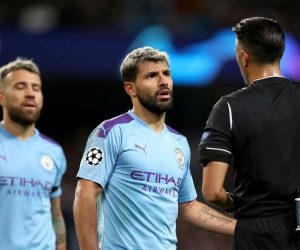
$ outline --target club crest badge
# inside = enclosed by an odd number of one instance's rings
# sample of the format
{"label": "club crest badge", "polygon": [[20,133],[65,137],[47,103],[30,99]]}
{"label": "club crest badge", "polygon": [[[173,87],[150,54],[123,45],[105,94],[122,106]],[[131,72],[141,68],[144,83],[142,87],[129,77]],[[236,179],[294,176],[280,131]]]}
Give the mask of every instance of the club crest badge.
{"label": "club crest badge", "polygon": [[180,165],[180,167],[181,165],[183,169],[184,168],[185,160],[185,158],[182,150],[178,148],[177,147],[174,151],[175,158],[176,160]]}
{"label": "club crest badge", "polygon": [[43,155],[41,158],[41,163],[43,167],[47,170],[52,170],[54,165],[53,161],[50,156],[46,155]]}
{"label": "club crest badge", "polygon": [[88,164],[92,166],[98,165],[102,160],[104,156],[104,155],[101,149],[96,147],[91,149],[86,153],[86,155],[85,159]]}

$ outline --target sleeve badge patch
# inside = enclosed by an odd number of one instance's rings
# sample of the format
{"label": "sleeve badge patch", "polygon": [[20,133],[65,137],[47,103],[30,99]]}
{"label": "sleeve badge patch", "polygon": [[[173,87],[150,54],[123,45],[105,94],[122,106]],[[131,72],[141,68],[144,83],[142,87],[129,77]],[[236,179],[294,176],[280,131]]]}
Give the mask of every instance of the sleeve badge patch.
{"label": "sleeve badge patch", "polygon": [[86,153],[86,155],[85,159],[88,164],[92,166],[98,165],[102,160],[104,156],[104,155],[101,149],[96,147],[95,147],[91,149]]}

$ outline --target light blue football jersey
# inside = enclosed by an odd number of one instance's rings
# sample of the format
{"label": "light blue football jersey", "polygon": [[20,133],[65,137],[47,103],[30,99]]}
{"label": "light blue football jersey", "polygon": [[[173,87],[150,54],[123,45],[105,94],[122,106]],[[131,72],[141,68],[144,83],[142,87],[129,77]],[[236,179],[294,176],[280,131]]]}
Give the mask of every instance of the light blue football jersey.
{"label": "light blue football jersey", "polygon": [[20,140],[5,130],[1,123],[0,128],[0,230],[0,249],[7,250],[55,250],[55,234],[53,229],[51,211],[51,203],[50,199],[60,196],[62,192],[60,185],[63,174],[66,168],[66,160],[61,147],[48,138],[44,136],[36,129],[34,136],[26,140]]}
{"label": "light blue football jersey", "polygon": [[77,177],[87,179],[99,184],[104,188],[98,203],[98,213],[99,249],[104,250],[116,250],[120,249],[137,250],[163,250],[176,249],[176,220],[178,212],[178,204],[196,199],[196,192],[189,169],[190,161],[190,149],[186,138],[166,125],[161,133],[157,133],[131,111],[110,120],[105,121],[94,130],[88,139]]}

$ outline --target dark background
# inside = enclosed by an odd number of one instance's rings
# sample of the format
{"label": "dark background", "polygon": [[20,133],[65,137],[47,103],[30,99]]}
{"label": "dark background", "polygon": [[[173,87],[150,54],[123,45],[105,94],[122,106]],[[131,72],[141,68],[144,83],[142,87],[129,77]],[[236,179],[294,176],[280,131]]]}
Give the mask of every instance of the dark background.
{"label": "dark background", "polygon": [[[188,0],[184,1],[180,0],[71,0],[34,1],[0,0],[0,64],[5,64],[19,56],[31,58],[39,65],[42,72],[43,88],[45,100],[42,116],[37,124],[39,130],[56,140],[63,146],[68,162],[68,167],[62,183],[63,188],[62,205],[67,225],[68,239],[68,249],[74,250],[78,249],[72,213],[72,208],[76,183],[76,175],[87,137],[93,128],[103,121],[125,112],[131,108],[130,98],[125,94],[118,72],[119,63],[130,47],[134,39],[146,28],[153,25],[160,25],[168,29],[172,36],[174,46],[179,52],[190,44],[203,41],[220,29],[229,28],[242,18],[253,16],[264,16],[273,18],[281,23],[285,30],[298,39],[299,35],[298,1],[270,0],[261,1],[255,0]],[[201,190],[202,171],[197,161],[197,148],[206,120],[213,105],[221,96],[244,86],[236,63],[233,58],[225,63],[213,80],[204,85],[187,85],[185,81],[175,82],[174,97],[174,107],[167,115],[167,124],[187,136],[191,147],[192,155],[191,169],[198,194],[198,199],[202,201]],[[179,221],[178,226],[178,250],[224,250],[231,249],[231,238],[212,234]],[[233,175],[230,171],[226,185],[231,188]],[[178,70],[183,72],[189,69],[182,67]],[[160,36],[156,36],[156,41],[159,46]]]}

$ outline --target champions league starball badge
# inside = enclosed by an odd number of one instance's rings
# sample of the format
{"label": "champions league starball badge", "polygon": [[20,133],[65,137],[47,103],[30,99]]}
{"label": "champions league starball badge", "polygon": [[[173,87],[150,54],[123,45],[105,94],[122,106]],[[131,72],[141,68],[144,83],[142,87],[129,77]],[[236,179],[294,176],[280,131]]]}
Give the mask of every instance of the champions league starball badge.
{"label": "champions league starball badge", "polygon": [[96,147],[91,149],[86,153],[86,157],[85,159],[88,164],[92,166],[98,165],[102,160],[104,155],[103,154],[102,150],[100,148],[96,148]]}
{"label": "champions league starball badge", "polygon": [[184,166],[185,162],[185,160],[184,155],[182,150],[178,148],[177,147],[174,151],[175,158],[178,163],[182,166]]}

